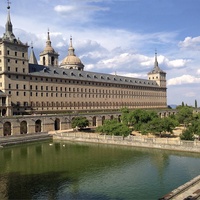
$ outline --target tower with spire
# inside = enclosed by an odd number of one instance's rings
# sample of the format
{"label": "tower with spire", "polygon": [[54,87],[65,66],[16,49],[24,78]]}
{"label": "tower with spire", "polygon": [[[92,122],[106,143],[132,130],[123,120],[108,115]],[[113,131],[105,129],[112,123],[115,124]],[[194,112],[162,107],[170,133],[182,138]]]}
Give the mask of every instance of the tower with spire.
{"label": "tower with spire", "polygon": [[[28,47],[27,43],[22,43],[19,38],[16,38],[13,32],[13,28],[10,15],[10,3],[8,0],[7,13],[7,19],[5,27],[5,31],[2,38],[0,38],[0,57],[2,64],[3,62],[2,71],[4,72],[13,73],[11,72],[28,73]],[[6,85],[3,87],[6,88]]]}
{"label": "tower with spire", "polygon": [[40,63],[41,65],[50,66],[58,66],[58,60],[59,54],[56,52],[55,51],[51,45],[50,34],[49,35],[49,31],[48,29],[47,36],[46,46],[45,48],[40,54]]}
{"label": "tower with spire", "polygon": [[165,72],[162,70],[160,68],[158,64],[157,57],[157,52],[155,52],[155,57],[154,66],[153,70],[148,73],[148,79],[151,80],[156,81],[156,82],[160,87],[165,88],[166,88],[166,72]]}
{"label": "tower with spire", "polygon": [[[19,73],[23,75],[27,74],[29,72],[28,59],[28,46],[26,43],[22,43],[19,39],[20,38],[16,38],[13,32],[13,28],[10,15],[10,3],[8,0],[7,13],[7,19],[5,27],[5,31],[3,35],[0,39],[0,69],[1,75],[0,86],[0,90],[5,97],[1,97],[0,96],[0,101],[4,101],[6,106],[4,109],[0,109],[0,115],[11,115],[12,111],[11,102],[13,97],[14,91],[13,85],[11,77],[13,77],[13,74]],[[7,99],[3,100],[3,98]],[[17,97],[16,100],[17,102]]]}

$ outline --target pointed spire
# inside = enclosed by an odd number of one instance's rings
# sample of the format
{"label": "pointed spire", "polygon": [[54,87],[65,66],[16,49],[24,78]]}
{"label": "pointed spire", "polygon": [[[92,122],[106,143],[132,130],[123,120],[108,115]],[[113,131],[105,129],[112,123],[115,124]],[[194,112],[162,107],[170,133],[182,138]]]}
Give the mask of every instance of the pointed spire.
{"label": "pointed spire", "polygon": [[154,67],[152,71],[147,74],[161,73],[165,73],[165,72],[161,70],[158,64],[157,55],[157,50],[155,50],[155,56]]}
{"label": "pointed spire", "polygon": [[46,48],[50,48],[49,47],[51,48],[51,42],[50,37],[49,28],[47,34]]}
{"label": "pointed spire", "polygon": [[13,33],[11,20],[10,13],[10,4],[11,4],[9,0],[7,1],[8,5],[7,8],[8,12],[7,17],[7,21],[5,27],[5,32],[3,38],[3,40],[8,40],[14,42],[16,42],[17,41],[14,34]]}
{"label": "pointed spire", "polygon": [[73,47],[72,42],[72,36],[70,36],[70,44],[68,50],[68,55],[73,56],[75,56],[75,52],[74,54],[75,50]]}
{"label": "pointed spire", "polygon": [[38,64],[36,57],[33,50],[33,44],[31,41],[31,51],[29,59],[29,63],[32,64]]}
{"label": "pointed spire", "polygon": [[10,4],[9,0],[8,0],[7,4],[8,3],[7,9],[8,11],[7,19],[6,28],[6,32],[9,32],[7,31],[12,32],[12,25],[10,15]]}
{"label": "pointed spire", "polygon": [[48,33],[47,40],[50,41],[49,29],[48,30],[47,35]]}
{"label": "pointed spire", "polygon": [[155,48],[155,60],[154,65],[155,69],[157,66],[159,69],[157,58],[157,50]]}

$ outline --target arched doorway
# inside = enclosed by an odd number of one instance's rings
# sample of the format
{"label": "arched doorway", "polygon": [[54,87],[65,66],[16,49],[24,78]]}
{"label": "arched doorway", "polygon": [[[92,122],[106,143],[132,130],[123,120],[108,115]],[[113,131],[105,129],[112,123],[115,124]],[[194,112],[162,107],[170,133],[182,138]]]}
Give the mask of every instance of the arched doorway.
{"label": "arched doorway", "polygon": [[5,122],[3,126],[3,132],[4,136],[12,135],[11,134],[11,123],[9,122]]}
{"label": "arched doorway", "polygon": [[113,120],[114,118],[112,114],[110,117],[110,120]]}
{"label": "arched doorway", "polygon": [[96,118],[95,115],[92,119],[92,126],[96,126]]}
{"label": "arched doorway", "polygon": [[103,116],[102,119],[102,125],[103,125],[105,120],[105,116]]}
{"label": "arched doorway", "polygon": [[20,134],[26,134],[27,132],[27,122],[26,121],[22,121],[20,124]]}
{"label": "arched doorway", "polygon": [[54,124],[54,129],[56,130],[60,130],[60,119],[56,118]]}
{"label": "arched doorway", "polygon": [[121,122],[121,115],[119,115],[118,118],[118,122]]}
{"label": "arched doorway", "polygon": [[37,120],[35,123],[35,132],[41,132],[41,120]]}

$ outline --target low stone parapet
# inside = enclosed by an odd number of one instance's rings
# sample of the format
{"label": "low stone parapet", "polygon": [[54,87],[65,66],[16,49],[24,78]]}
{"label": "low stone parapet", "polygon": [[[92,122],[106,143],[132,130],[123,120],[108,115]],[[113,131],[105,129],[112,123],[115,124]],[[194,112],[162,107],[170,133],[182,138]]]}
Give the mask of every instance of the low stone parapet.
{"label": "low stone parapet", "polygon": [[172,150],[182,151],[193,152],[200,152],[200,142],[198,141],[190,141],[176,140],[168,138],[151,138],[139,136],[132,136],[124,137],[120,136],[102,135],[95,133],[72,132],[64,132],[62,133],[58,133],[53,135],[53,139],[56,140],[66,140],[73,141],[90,142],[95,143],[112,144],[119,145],[132,146],[150,148],[154,148]]}

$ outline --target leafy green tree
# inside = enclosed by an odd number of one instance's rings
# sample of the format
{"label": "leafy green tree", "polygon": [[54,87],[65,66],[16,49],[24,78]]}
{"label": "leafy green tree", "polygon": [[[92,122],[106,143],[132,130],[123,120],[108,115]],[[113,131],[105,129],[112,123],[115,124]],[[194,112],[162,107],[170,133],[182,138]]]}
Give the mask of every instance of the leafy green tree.
{"label": "leafy green tree", "polygon": [[178,113],[176,115],[178,122],[185,125],[186,126],[192,121],[193,117],[193,109],[191,107],[185,106],[183,107],[182,107],[178,109]]}
{"label": "leafy green tree", "polygon": [[129,126],[127,126],[122,123],[121,123],[114,119],[115,120],[105,120],[103,125],[96,128],[96,132],[104,133],[105,134],[109,135],[122,136],[126,137],[127,136],[131,133],[131,130],[127,127]]}
{"label": "leafy green tree", "polygon": [[182,102],[182,107],[184,107],[184,102]]}
{"label": "leafy green tree", "polygon": [[154,111],[149,111],[138,109],[135,110],[129,113],[128,120],[130,125],[134,126],[134,130],[140,130],[140,129],[142,125],[142,124],[147,123],[153,119],[158,117],[157,113]]}
{"label": "leafy green tree", "polygon": [[180,139],[183,140],[192,140],[193,142],[194,138],[194,134],[190,129],[189,127],[188,129],[184,130],[180,136]]}
{"label": "leafy green tree", "polygon": [[173,133],[174,128],[179,125],[178,121],[169,117],[165,117],[167,118],[162,118],[161,121],[164,133],[165,132],[166,134],[166,132],[171,133]]}
{"label": "leafy green tree", "polygon": [[79,116],[81,117],[76,117],[72,119],[72,128],[76,128],[77,127],[81,129],[85,128],[85,127],[89,126],[89,123],[88,119],[85,118],[85,117]]}
{"label": "leafy green tree", "polygon": [[191,132],[195,135],[199,137],[200,137],[200,119],[194,119],[190,124],[188,128],[190,131]]}
{"label": "leafy green tree", "polygon": [[148,131],[153,134],[159,134],[161,137],[161,134],[163,131],[164,130],[162,120],[161,118],[155,118],[153,119],[146,124],[147,128],[148,126],[147,131]]}

